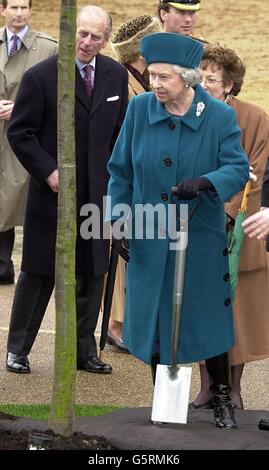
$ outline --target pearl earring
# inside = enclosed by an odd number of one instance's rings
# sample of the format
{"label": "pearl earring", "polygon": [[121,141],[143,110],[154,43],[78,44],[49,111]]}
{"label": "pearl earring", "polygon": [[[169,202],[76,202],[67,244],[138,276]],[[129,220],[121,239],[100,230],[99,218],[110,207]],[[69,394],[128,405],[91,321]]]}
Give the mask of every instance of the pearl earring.
{"label": "pearl earring", "polygon": [[185,84],[185,87],[188,88],[189,88],[189,84]]}

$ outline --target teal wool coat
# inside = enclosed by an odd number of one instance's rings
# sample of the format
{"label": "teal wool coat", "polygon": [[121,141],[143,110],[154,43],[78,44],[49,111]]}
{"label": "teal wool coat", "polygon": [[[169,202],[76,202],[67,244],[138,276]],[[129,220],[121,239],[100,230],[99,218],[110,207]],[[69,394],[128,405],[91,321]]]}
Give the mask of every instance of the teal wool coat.
{"label": "teal wool coat", "polygon": [[[228,350],[234,343],[233,317],[228,269],[228,254],[224,218],[224,202],[243,188],[248,178],[248,162],[240,143],[240,131],[232,108],[210,96],[198,85],[195,90],[195,96],[191,107],[185,115],[176,117],[167,113],[163,105],[157,101],[153,93],[142,94],[133,98],[129,105],[125,120],[108,165],[110,176],[108,194],[111,198],[112,219],[119,218],[114,212],[117,204],[125,203],[131,207],[133,226],[135,216],[142,210],[135,204],[163,204],[167,210],[171,189],[182,181],[194,177],[205,176],[213,185],[217,192],[203,192],[198,210],[189,222],[188,241],[178,359],[179,363],[191,362],[215,356]],[[124,342],[133,355],[150,364],[156,333],[159,338],[161,364],[171,363],[171,326],[175,251],[171,250],[169,237],[160,226],[161,240],[156,237],[157,229],[154,225],[155,239],[129,239],[130,257],[126,278],[126,306],[124,328]],[[189,201],[189,207],[193,207],[194,201]]]}

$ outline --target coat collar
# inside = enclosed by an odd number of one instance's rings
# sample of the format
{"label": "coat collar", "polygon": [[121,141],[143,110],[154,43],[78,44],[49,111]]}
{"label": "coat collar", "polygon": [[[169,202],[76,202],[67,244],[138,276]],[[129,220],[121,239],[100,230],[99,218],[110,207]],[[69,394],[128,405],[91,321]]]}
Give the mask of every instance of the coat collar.
{"label": "coat collar", "polygon": [[[211,96],[198,84],[195,88],[195,93],[192,105],[186,114],[180,117],[174,119],[180,119],[186,125],[195,130],[198,129],[201,124],[207,115],[209,110],[211,106],[212,100]],[[149,100],[149,121],[151,125],[165,120],[169,120],[174,117],[166,112],[164,106],[156,98],[154,93],[150,93]]]}
{"label": "coat collar", "polygon": [[[36,37],[36,32],[34,31],[29,27],[27,31],[21,40],[23,44],[28,50],[31,48]],[[0,30],[0,43],[6,42],[6,36],[5,27],[2,27]]]}
{"label": "coat collar", "polygon": [[3,28],[0,28],[0,43],[6,42],[6,40],[5,27],[1,27]]}

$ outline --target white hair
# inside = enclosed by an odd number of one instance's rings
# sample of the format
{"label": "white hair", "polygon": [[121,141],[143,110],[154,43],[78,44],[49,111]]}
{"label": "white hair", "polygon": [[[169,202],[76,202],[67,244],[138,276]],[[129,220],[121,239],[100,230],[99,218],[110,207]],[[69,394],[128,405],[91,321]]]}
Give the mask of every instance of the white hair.
{"label": "white hair", "polygon": [[185,84],[191,87],[195,86],[196,85],[200,82],[200,76],[199,69],[197,68],[193,69],[184,67],[182,67],[176,64],[172,64],[172,67],[177,74],[181,75],[182,79],[184,80]]}
{"label": "white hair", "polygon": [[81,18],[84,14],[89,16],[94,15],[96,16],[105,18],[107,22],[106,32],[106,36],[109,36],[112,30],[112,19],[108,12],[101,7],[93,5],[88,5],[79,9],[77,16],[77,27],[79,23],[81,19]]}

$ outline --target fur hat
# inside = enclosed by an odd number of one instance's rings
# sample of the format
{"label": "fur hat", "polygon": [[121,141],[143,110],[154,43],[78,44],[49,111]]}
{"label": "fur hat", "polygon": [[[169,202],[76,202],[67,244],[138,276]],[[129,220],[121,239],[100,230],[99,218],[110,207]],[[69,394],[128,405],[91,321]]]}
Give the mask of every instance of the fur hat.
{"label": "fur hat", "polygon": [[146,35],[155,32],[161,31],[161,27],[158,19],[154,17],[148,15],[144,15],[135,18],[127,22],[122,24],[112,37],[111,42],[111,46],[117,57],[120,62],[124,62],[129,63],[133,62],[140,54],[140,40]]}
{"label": "fur hat", "polygon": [[198,67],[203,55],[204,50],[202,44],[198,41],[188,36],[175,33],[160,32],[162,33],[155,33],[145,36],[141,41],[141,53],[147,63],[147,64],[158,63],[167,63],[180,65],[180,66],[194,69],[194,68]]}

